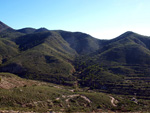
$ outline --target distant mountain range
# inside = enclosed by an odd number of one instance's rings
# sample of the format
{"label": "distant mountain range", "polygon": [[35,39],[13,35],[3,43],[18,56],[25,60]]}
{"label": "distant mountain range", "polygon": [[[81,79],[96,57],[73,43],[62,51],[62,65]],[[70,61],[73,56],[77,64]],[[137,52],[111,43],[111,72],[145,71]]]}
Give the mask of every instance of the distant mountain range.
{"label": "distant mountain range", "polygon": [[87,86],[93,88],[105,89],[109,89],[108,83],[115,84],[122,83],[125,79],[125,77],[150,77],[150,37],[141,35],[130,31],[126,32],[118,37],[110,40],[103,40],[97,39],[87,34],[79,32],[71,32],[59,30],[49,30],[45,28],[36,29],[32,28],[25,28],[17,30],[14,29],[1,22],[0,23],[0,71],[13,73],[25,78],[40,80],[62,84],[71,84],[75,81],[77,81],[83,86]]}

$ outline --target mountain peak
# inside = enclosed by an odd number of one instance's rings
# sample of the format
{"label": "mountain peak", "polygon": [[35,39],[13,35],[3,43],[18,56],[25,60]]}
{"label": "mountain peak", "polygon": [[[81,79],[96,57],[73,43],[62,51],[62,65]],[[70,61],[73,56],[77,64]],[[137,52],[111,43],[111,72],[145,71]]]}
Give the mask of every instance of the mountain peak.
{"label": "mountain peak", "polygon": [[35,28],[27,27],[28,28],[23,28],[16,31],[27,34],[33,33],[37,30]]}
{"label": "mountain peak", "polygon": [[42,27],[38,29],[34,32],[42,32],[49,31],[49,30],[43,27]]}
{"label": "mountain peak", "polygon": [[0,32],[4,31],[8,29],[13,29],[11,28],[2,22],[0,20]]}
{"label": "mountain peak", "polygon": [[128,31],[122,34],[116,38],[112,39],[114,41],[122,39],[131,35],[135,34],[137,34],[131,31]]}
{"label": "mountain peak", "polygon": [[128,31],[124,33],[121,35],[126,35],[127,36],[128,35],[135,34],[135,33],[131,31]]}

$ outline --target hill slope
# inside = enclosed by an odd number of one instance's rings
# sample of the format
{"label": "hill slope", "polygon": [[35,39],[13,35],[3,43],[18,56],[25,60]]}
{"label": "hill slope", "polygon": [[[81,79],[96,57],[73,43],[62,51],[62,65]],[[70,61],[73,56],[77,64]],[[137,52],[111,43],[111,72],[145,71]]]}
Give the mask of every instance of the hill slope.
{"label": "hill slope", "polygon": [[[45,28],[36,29],[32,28],[26,28],[18,30],[11,29],[11,28],[1,22],[1,29],[0,36],[1,40],[7,40],[4,42],[14,43],[12,44],[7,44],[11,46],[13,45],[13,47],[10,47],[3,44],[1,44],[2,54],[0,71],[2,71],[14,73],[20,75],[18,76],[34,79],[43,80],[52,82],[61,83],[70,80],[68,81],[76,79],[72,75],[75,70],[73,64],[72,66],[72,61],[73,63],[75,57],[78,56],[78,51],[83,51],[78,49],[72,47],[73,42],[68,43],[65,39],[70,38],[72,41],[72,37],[67,37],[61,34],[65,32],[66,31],[61,31],[61,33],[57,31],[50,31]],[[86,37],[85,41],[91,38],[90,40],[97,40],[85,34],[84,34],[87,38]],[[80,37],[80,38],[76,40],[82,40],[82,37],[83,33],[78,33],[78,37]],[[88,47],[82,47],[83,50],[88,52],[90,47],[86,49]],[[69,32],[71,33],[69,34],[75,38],[74,33]],[[10,51],[9,53],[6,51]],[[5,51],[3,49],[4,47]],[[7,30],[10,29],[12,30]],[[73,43],[76,44],[78,43]]]}
{"label": "hill slope", "polygon": [[[0,72],[10,72],[26,78],[41,80],[63,84],[73,84],[76,80],[83,86],[87,86],[93,88],[105,89],[109,89],[112,85],[118,88],[118,86],[126,81],[126,77],[149,77],[150,73],[149,66],[150,68],[150,37],[143,36],[132,32],[127,32],[114,39],[110,40],[101,40],[94,38],[88,34],[77,32],[71,32],[56,30],[51,31],[45,28],[36,29],[32,28],[26,28],[18,30],[15,30],[2,23],[1,22],[0,43],[1,43],[0,52],[1,53],[0,58],[1,63],[0,68]],[[7,28],[10,29],[12,30],[7,30]]]}
{"label": "hill slope", "polygon": [[[146,111],[150,110],[149,100],[139,99],[137,100],[139,104],[137,104],[133,101],[131,100],[132,98],[127,96],[123,96],[119,95],[120,96],[93,91],[92,91],[85,89],[78,89],[71,87],[60,86],[55,84],[36,81],[23,79],[19,77],[16,75],[8,73],[0,73],[0,104],[0,112],[11,112],[15,113],[22,112],[53,112],[84,112],[104,112],[102,111],[109,112],[113,111],[122,112],[127,112],[142,111]],[[143,105],[145,106],[140,106]]]}
{"label": "hill slope", "polygon": [[[0,22],[0,72],[8,72],[16,74],[21,77],[31,79],[73,86],[74,90],[62,89],[59,86],[53,87],[49,84],[45,84],[41,86],[37,86],[37,82],[26,81],[12,74],[0,73],[0,87],[6,89],[1,89],[0,92],[0,98],[2,101],[0,108],[7,107],[5,108],[14,107],[17,109],[28,109],[27,111],[32,109],[43,112],[43,108],[47,110],[51,109],[55,111],[60,110],[69,112],[74,111],[91,111],[99,109],[108,109],[121,111],[144,110],[149,110],[149,104],[150,88],[150,37],[140,35],[133,32],[127,32],[112,40],[99,40],[87,34],[79,32],[72,32],[57,30],[53,30],[51,31],[45,28],[36,29],[32,28],[24,28],[19,30],[15,30]],[[116,96],[119,101],[118,106],[114,101],[114,97],[101,93],[96,93],[95,90],[99,91],[116,94],[131,95],[129,96]],[[134,97],[134,101],[130,99],[136,94],[139,99],[139,104]],[[2,87],[6,84],[13,87]],[[79,86],[84,88],[80,90]],[[144,102],[140,99],[145,99]],[[76,91],[78,92],[71,92]]]}
{"label": "hill slope", "polygon": [[111,43],[110,43],[102,48],[102,49],[98,51],[100,51],[99,55],[104,62],[105,59],[106,63],[108,60],[110,64],[111,61],[117,62],[116,63],[133,64],[131,65],[138,64],[150,64],[150,52],[149,47],[150,37],[143,36],[133,33],[127,35],[128,32],[115,39],[111,40]]}
{"label": "hill slope", "polygon": [[[114,39],[108,41],[106,45],[105,45],[97,51],[95,52],[77,59],[75,63],[77,72],[76,75],[80,80],[80,83],[84,86],[88,86],[92,88],[96,88],[108,90],[111,92],[120,93],[125,93],[134,94],[136,91],[139,95],[143,95],[142,91],[146,91],[144,94],[146,95],[150,93],[149,86],[147,90],[145,90],[141,89],[137,91],[137,87],[142,87],[142,83],[140,86],[136,85],[135,86],[131,88],[132,87],[127,83],[125,82],[127,81],[126,77],[132,77],[131,82],[135,83],[133,77],[138,77],[140,78],[135,82],[138,83],[142,82],[143,78],[139,79],[142,77],[149,77],[150,75],[150,69],[149,71],[150,63],[150,52],[149,47],[150,41],[150,37],[144,36],[131,32],[127,32]],[[145,85],[150,83],[148,82],[144,82],[143,86],[148,87]],[[124,87],[126,88],[122,90],[118,89],[120,87]],[[116,91],[112,91],[113,88]],[[124,85],[128,84],[128,86]]]}
{"label": "hill slope", "polygon": [[127,32],[114,39],[107,41],[107,43],[97,51],[86,56],[84,57],[91,58],[89,62],[97,63],[105,65],[143,65],[149,65],[150,63],[150,37],[144,36],[131,32]]}
{"label": "hill slope", "polygon": [[4,23],[0,21],[0,38],[5,38],[6,39],[13,40],[17,37],[23,35],[22,33],[18,32],[5,24]]}
{"label": "hill slope", "polygon": [[[29,28],[25,28],[16,31],[10,32],[9,31],[9,35],[12,35],[14,37],[5,38],[6,39],[14,41],[18,47],[15,48],[18,52],[14,57],[5,62],[1,65],[0,71],[10,72],[16,74],[20,75],[19,76],[28,78],[33,79],[43,80],[51,82],[60,83],[66,84],[66,81],[71,81],[76,79],[73,75],[73,74],[75,70],[73,64],[75,57],[81,55],[88,54],[97,50],[100,48],[104,41],[101,42],[100,40],[94,38],[89,35],[83,33],[77,32],[55,31],[50,31],[44,28],[37,29]],[[19,35],[15,35],[15,38],[14,34],[19,33],[21,34]]]}
{"label": "hill slope", "polygon": [[0,39],[0,64],[4,63],[5,62],[11,58],[15,56],[19,53],[17,46],[15,43],[9,40],[4,39]]}
{"label": "hill slope", "polygon": [[8,26],[7,25],[0,21],[0,32],[10,30],[14,30]]}
{"label": "hill slope", "polygon": [[70,44],[70,47],[74,49],[74,51],[75,49],[77,53],[83,55],[88,54],[97,50],[102,46],[105,44],[106,40],[101,40],[94,38],[91,36],[87,34],[79,32],[72,32],[60,31],[56,31],[60,33],[60,34],[64,39],[66,41]]}
{"label": "hill slope", "polygon": [[14,73],[27,78],[37,79],[54,82],[58,82],[57,83],[68,80],[75,77],[72,76],[70,79],[68,76],[71,76],[74,71],[74,66],[70,63],[74,60],[73,59],[76,54],[76,52],[71,48],[69,46],[57,32],[47,32],[37,33],[26,35],[16,38],[15,42],[19,47],[20,53],[16,56],[11,59],[7,62],[2,65],[1,70],[2,71],[4,71]]}

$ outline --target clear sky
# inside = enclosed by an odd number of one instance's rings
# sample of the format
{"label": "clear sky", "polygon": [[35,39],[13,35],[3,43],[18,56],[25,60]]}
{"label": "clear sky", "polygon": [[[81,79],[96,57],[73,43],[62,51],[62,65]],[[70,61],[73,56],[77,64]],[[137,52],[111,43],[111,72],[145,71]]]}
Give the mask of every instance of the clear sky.
{"label": "clear sky", "polygon": [[87,33],[97,38],[104,39],[110,39],[114,38],[123,33],[127,31],[131,31],[136,32],[140,34],[150,36],[150,0],[0,0],[0,20],[9,26],[15,29],[18,29],[26,27],[30,27],[37,28],[44,27],[50,30],[58,30],[58,29],[70,31],[78,31],[82,32]]}

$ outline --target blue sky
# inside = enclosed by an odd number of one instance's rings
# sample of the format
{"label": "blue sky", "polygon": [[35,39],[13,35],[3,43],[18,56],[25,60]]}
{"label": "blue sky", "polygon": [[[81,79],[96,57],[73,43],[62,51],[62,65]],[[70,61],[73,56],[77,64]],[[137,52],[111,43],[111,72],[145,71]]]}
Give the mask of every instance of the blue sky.
{"label": "blue sky", "polygon": [[56,30],[58,29],[70,31],[78,31],[87,33],[97,38],[104,39],[110,39],[114,38],[123,33],[127,31],[131,31],[136,32],[140,34],[150,36],[150,0],[0,0],[0,20],[14,29],[18,29],[26,27],[31,27],[36,28],[45,27],[51,30]]}

